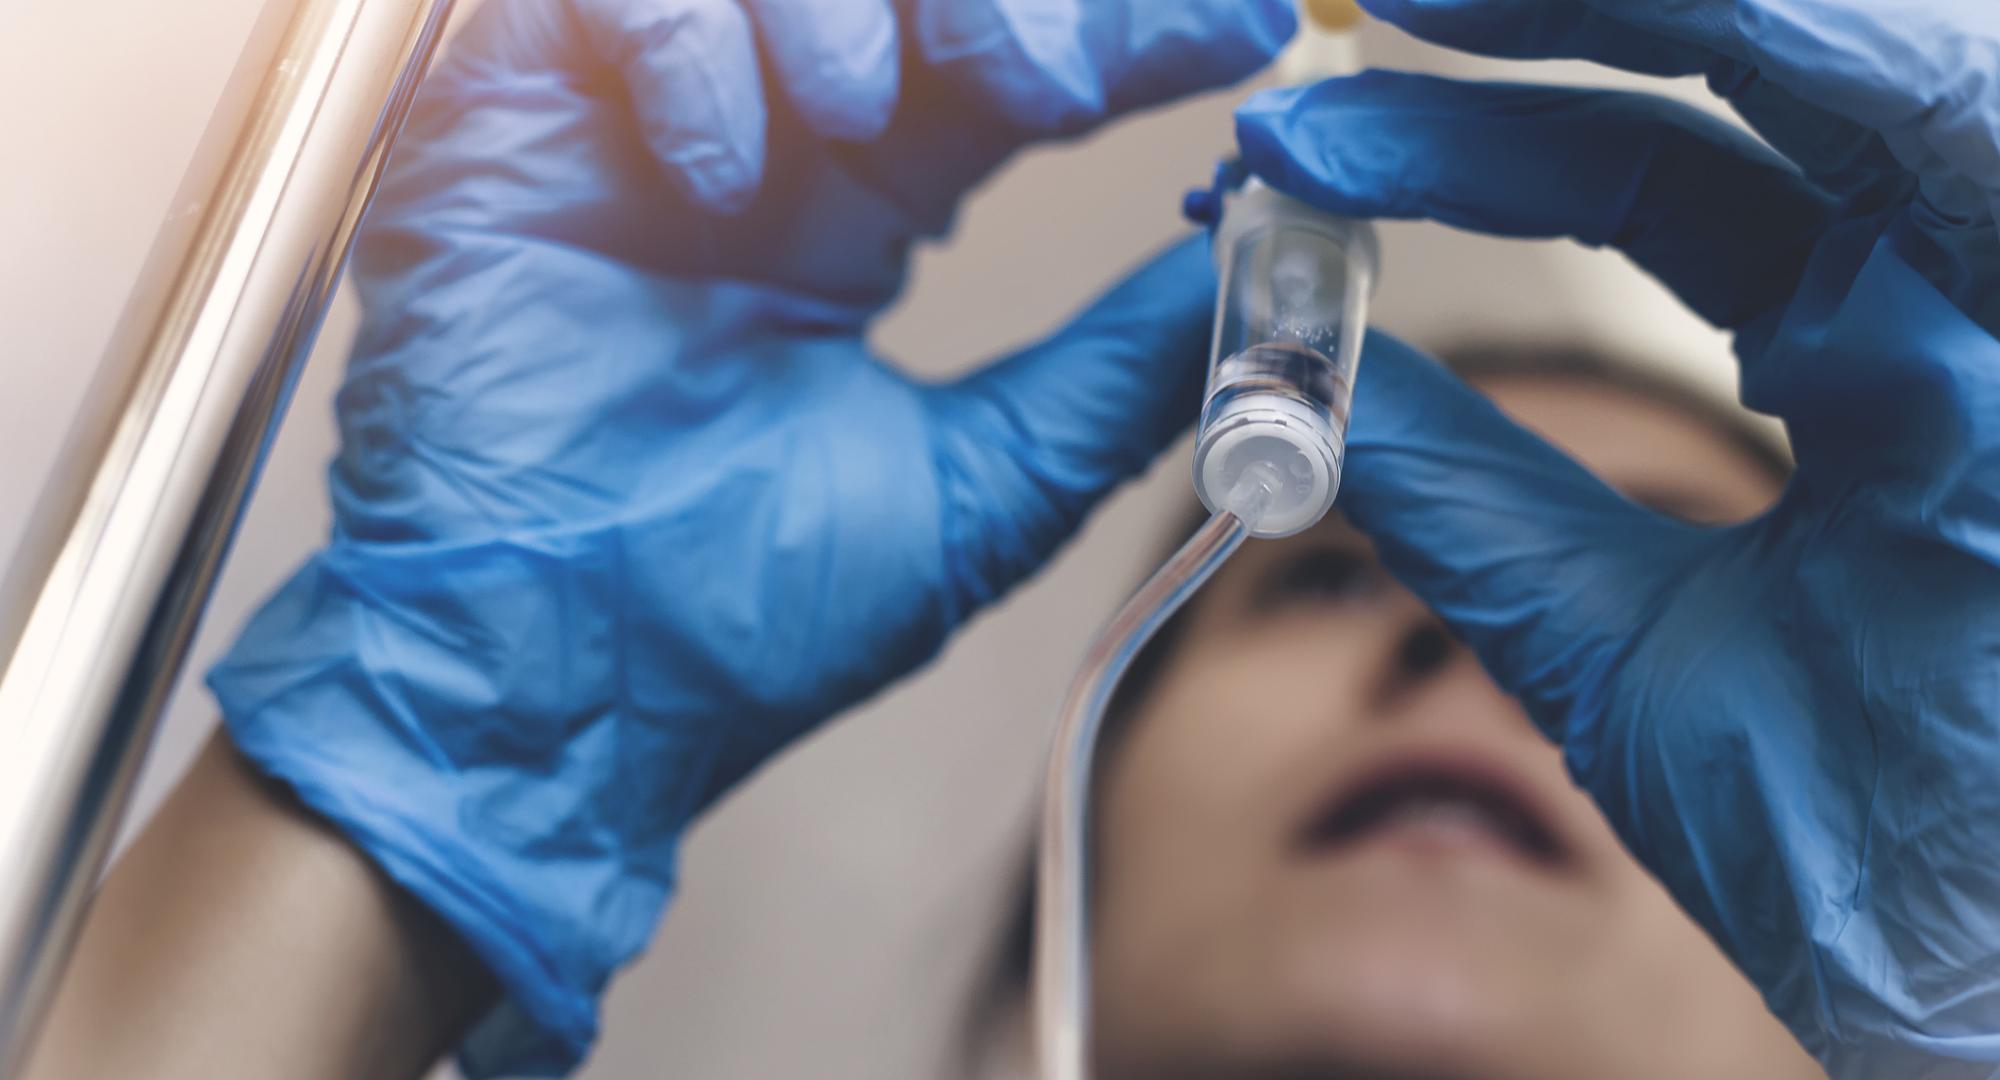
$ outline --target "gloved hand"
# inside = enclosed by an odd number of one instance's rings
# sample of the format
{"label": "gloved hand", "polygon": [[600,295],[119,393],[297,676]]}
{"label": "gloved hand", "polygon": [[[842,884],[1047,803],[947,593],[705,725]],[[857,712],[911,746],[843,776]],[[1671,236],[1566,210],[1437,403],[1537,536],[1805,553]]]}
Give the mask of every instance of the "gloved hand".
{"label": "gloved hand", "polygon": [[356,254],[366,320],[337,403],[344,443],[331,475],[334,536],[259,614],[211,680],[239,747],[355,838],[394,878],[446,917],[497,974],[509,999],[464,1055],[472,1072],[562,1072],[586,1052],[607,979],[644,946],[672,889],[677,836],[719,793],[803,731],[931,657],[954,627],[1042,563],[1106,491],[1139,469],[1195,412],[1214,288],[1200,240],[1174,248],[1053,338],[952,385],[918,385],[870,352],[864,332],[899,288],[912,244],[945,228],[958,197],[1018,146],[1253,72],[1292,31],[1290,0],[490,0],[426,86]]}
{"label": "gloved hand", "polygon": [[1785,420],[1799,470],[1775,510],[1738,528],[1705,529],[1672,522],[1625,501],[1405,346],[1377,337],[1360,370],[1342,505],[1378,543],[1389,566],[1447,621],[1554,740],[1628,845],[1758,984],[1772,1007],[1837,1079],[2000,1076],[2000,392],[2000,77],[2000,6],[1942,0],[1373,0],[1375,13],[1444,43],[1512,57],[1579,56],[1662,75],[1704,72],[1784,157],[1718,120],[1648,95],[1453,82],[1381,73],[1258,97],[1238,114],[1246,163],[1279,189],[1343,214],[1423,218],[1508,236],[1562,236],[1620,248],[1710,320],[1735,332],[1744,402]]}

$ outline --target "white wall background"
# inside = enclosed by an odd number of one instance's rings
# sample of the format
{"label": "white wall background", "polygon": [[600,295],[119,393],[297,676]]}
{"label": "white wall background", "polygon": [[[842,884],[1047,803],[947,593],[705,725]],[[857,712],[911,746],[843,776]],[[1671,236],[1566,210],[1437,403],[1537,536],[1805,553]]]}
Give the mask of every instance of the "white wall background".
{"label": "white wall background", "polygon": [[[936,666],[787,755],[700,825],[686,853],[684,889],[652,953],[611,995],[605,1043],[584,1075],[596,1079],[668,1076],[709,1080],[911,1080],[938,1075],[963,987],[984,949],[1021,847],[1047,727],[1073,663],[1111,606],[1149,568],[1162,530],[1189,498],[1182,449],[1108,507],[1055,566],[969,630]],[[0,8],[0,462],[0,561],[12,554],[18,530],[262,0],[29,0]],[[1003,347],[1036,336],[1177,229],[1178,198],[1227,150],[1234,91],[1136,120],[1085,143],[1031,153],[975,198],[953,242],[923,255],[915,289],[879,332],[889,350],[926,374],[956,372]],[[1733,384],[1724,342],[1614,257],[1564,244],[1503,244],[1412,224],[1387,228],[1387,277],[1376,308],[1381,324],[1425,342],[1481,333],[1594,340],[1678,366],[1727,393]],[[170,785],[212,723],[212,706],[197,679],[254,604],[325,531],[321,468],[332,452],[331,395],[354,319],[343,297],[294,406],[142,785],[142,812]],[[1374,27],[1364,45],[1371,64],[1504,77],[1606,82],[1606,73],[1570,64],[1527,69],[1448,56]]]}

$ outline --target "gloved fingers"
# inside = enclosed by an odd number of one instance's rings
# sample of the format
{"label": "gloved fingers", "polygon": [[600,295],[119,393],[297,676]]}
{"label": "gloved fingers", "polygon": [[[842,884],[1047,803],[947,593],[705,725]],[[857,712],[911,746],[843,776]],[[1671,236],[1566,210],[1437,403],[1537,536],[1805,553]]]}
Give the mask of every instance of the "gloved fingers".
{"label": "gloved fingers", "polygon": [[1922,151],[1900,155],[1856,110],[1830,111],[1844,98],[1827,92],[1812,78],[1787,78],[1792,73],[1778,66],[1778,82],[1760,68],[1769,58],[1733,29],[1727,12],[1703,3],[1629,5],[1603,0],[1363,0],[1372,13],[1418,37],[1461,50],[1514,59],[1584,59],[1635,72],[1667,76],[1706,73],[1715,92],[1729,100],[1756,130],[1831,192],[1880,202],[1906,193],[1909,169],[1924,165]]}
{"label": "gloved fingers", "polygon": [[1952,177],[1991,194],[2000,191],[2000,80],[1993,79],[1993,59],[2000,46],[2000,5],[1940,0],[1588,0],[1595,8],[1645,29],[1703,44],[1755,66],[1764,76],[1803,100],[1888,136],[1898,158],[1910,169],[1934,178]]}
{"label": "gloved fingers", "polygon": [[718,212],[736,212],[747,206],[764,178],[768,116],[755,33],[748,15],[734,0],[573,0],[585,41],[600,60],[612,66],[623,80],[645,143],[666,173],[696,202]]}
{"label": "gloved fingers", "polygon": [[1773,81],[1751,64],[1729,61],[1718,64],[1709,72],[1708,83],[1717,94],[1729,100],[1740,116],[1756,131],[1825,190],[1840,199],[1846,210],[1862,214],[1907,199],[1916,180],[1879,132],[1800,99],[1793,91]]}
{"label": "gloved fingers", "polygon": [[1359,368],[1338,509],[1373,540],[1387,567],[1470,645],[1504,690],[1520,698],[1536,723],[1559,743],[1568,735],[1572,707],[1601,683],[1658,601],[1648,584],[1675,579],[1662,564],[1692,556],[1705,531],[1671,521],[1624,499],[1570,458],[1515,423],[1446,369],[1402,342],[1372,333]]}
{"label": "gloved fingers", "polygon": [[[1992,216],[1992,201],[2000,191],[2000,81],[1992,77],[1993,56],[2000,47],[2000,5],[1915,0],[1587,0],[1595,9],[1645,30],[1706,47],[1750,66],[1797,99],[1883,135],[1898,162],[1929,181],[1929,195],[1950,216]],[[1764,132],[1787,131],[1801,114],[1791,107],[1759,115],[1759,103],[1750,100],[1742,106],[1754,125]],[[1824,127],[1824,121],[1800,120],[1811,127]]]}
{"label": "gloved fingers", "polygon": [[1990,330],[2000,330],[2000,298],[1990,283],[2000,279],[2000,239],[1996,239],[1993,198],[1924,150],[1922,132],[1903,127],[1882,135],[1834,114],[1802,103],[1793,93],[1750,66],[1731,63],[1712,71],[1709,81],[1761,135],[1835,198],[1844,219],[1867,219],[1889,210],[1905,211],[1904,220],[1921,238],[1904,249],[1903,257],[1951,301]]}
{"label": "gloved fingers", "polygon": [[1366,217],[1427,218],[1474,231],[1525,237],[1569,236],[1591,245],[1614,245],[1674,290],[1690,307],[1719,326],[1736,328],[1776,308],[1790,296],[1830,214],[1826,198],[1789,165],[1744,133],[1691,107],[1647,95],[1567,88],[1468,83],[1387,72],[1370,72],[1312,87],[1261,93],[1238,111],[1238,133],[1246,164],[1277,188],[1332,211]]}
{"label": "gloved fingers", "polygon": [[1640,29],[1597,9],[1583,0],[1361,0],[1362,6],[1373,15],[1421,39],[1458,50],[1510,59],[1583,59],[1638,73],[1672,77],[1705,73],[1719,60],[1711,48]]}
{"label": "gloved fingers", "polygon": [[1072,533],[1099,499],[1140,471],[1194,419],[1205,374],[1216,285],[1206,236],[1177,243],[1099,300],[1055,336],[933,393],[931,411],[943,488],[946,551],[954,553],[953,580],[966,611],[988,601],[1037,568]]}
{"label": "gloved fingers", "polygon": [[900,86],[900,32],[891,0],[745,0],[756,22],[775,72],[787,89],[792,104],[813,130],[826,138],[858,141],[877,137],[887,126],[895,108]]}
{"label": "gloved fingers", "polygon": [[1275,56],[1296,30],[1297,14],[1293,0],[901,0],[906,10],[906,29],[914,33],[927,63],[947,71],[1007,121],[1033,134],[1075,133],[1119,113],[1233,83],[1255,72]]}

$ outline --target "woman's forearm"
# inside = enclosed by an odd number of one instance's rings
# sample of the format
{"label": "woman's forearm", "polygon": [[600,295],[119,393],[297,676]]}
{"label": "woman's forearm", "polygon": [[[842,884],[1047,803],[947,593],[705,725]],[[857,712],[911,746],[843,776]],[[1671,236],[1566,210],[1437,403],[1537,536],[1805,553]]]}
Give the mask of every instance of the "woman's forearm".
{"label": "woman's forearm", "polygon": [[101,887],[27,1073],[28,1080],[97,1080],[104,1077],[331,1080],[420,1077],[476,1017],[493,993],[483,969],[436,918],[402,894],[361,854],[296,803],[287,792],[254,774],[219,735]]}

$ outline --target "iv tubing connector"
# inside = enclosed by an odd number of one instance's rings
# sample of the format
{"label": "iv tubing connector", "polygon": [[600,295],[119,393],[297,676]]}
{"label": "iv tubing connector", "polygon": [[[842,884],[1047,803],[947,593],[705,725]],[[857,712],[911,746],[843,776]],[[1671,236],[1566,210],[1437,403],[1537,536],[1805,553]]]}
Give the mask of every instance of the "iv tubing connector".
{"label": "iv tubing connector", "polygon": [[1245,468],[1223,500],[1222,511],[1235,517],[1247,527],[1263,519],[1286,484],[1285,478],[1275,466],[1266,461],[1257,461]]}

